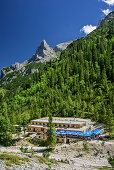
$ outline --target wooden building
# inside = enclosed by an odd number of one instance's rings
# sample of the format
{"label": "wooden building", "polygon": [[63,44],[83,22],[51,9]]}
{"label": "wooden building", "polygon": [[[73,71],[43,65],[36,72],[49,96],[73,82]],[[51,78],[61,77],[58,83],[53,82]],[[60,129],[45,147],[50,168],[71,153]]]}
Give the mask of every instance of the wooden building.
{"label": "wooden building", "polygon": [[[85,126],[87,130],[88,127],[86,127],[86,121],[81,121],[69,120],[65,120],[58,118],[60,119],[53,118],[53,122],[55,126],[56,131],[62,131],[60,130],[69,131],[82,131],[80,132],[84,131]],[[36,137],[40,140],[46,140],[47,138],[48,123],[48,119],[35,119],[37,120],[32,120],[30,123],[29,127],[29,131],[32,133],[36,133]],[[69,141],[69,140],[68,138],[66,142],[66,139],[61,137],[61,138],[57,136],[57,142],[65,143]]]}

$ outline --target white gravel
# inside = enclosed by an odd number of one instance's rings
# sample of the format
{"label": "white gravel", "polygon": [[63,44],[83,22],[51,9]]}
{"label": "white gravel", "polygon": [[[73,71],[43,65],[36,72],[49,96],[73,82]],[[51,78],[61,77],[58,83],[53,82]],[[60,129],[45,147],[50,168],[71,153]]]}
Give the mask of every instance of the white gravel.
{"label": "white gravel", "polygon": [[[75,144],[71,144],[69,145],[67,144],[56,146],[55,151],[53,154],[52,152],[50,158],[53,158],[58,161],[66,161],[66,163],[51,164],[52,168],[53,169],[58,170],[98,170],[98,167],[102,167],[106,166],[107,167],[111,167],[111,166],[108,162],[107,158],[111,155],[114,155],[114,141],[109,141],[104,143],[104,146],[102,146],[102,142],[100,141],[90,141],[88,144],[89,148],[89,152],[83,151],[83,142],[81,141]],[[39,163],[38,160],[36,163],[36,159],[32,158],[30,163],[24,164],[26,165],[20,166],[14,165],[13,167],[9,167],[5,165],[5,161],[0,161],[0,170],[44,170],[48,169],[48,165]],[[6,147],[0,146],[0,153],[7,152],[11,154],[17,154],[20,156],[26,156],[21,154],[20,147],[22,146],[16,146]],[[34,149],[35,153],[35,155],[40,156],[42,156],[42,151],[47,148],[45,147],[43,147],[27,146],[28,149],[31,149],[31,147]]]}

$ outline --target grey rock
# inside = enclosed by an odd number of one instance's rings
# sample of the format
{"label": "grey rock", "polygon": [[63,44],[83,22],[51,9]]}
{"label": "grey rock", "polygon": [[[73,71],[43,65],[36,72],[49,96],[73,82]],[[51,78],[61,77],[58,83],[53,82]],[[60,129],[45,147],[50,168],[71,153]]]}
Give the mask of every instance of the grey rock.
{"label": "grey rock", "polygon": [[21,70],[21,72],[24,72],[25,71],[25,67],[22,67]]}
{"label": "grey rock", "polygon": [[17,76],[13,76],[12,79],[18,78],[17,77]]}
{"label": "grey rock", "polygon": [[22,68],[23,66],[24,65],[20,63],[17,63],[13,64],[9,67],[14,70],[18,70]]}
{"label": "grey rock", "polygon": [[43,58],[39,56],[34,54],[28,61],[27,59],[27,64],[29,64],[29,63],[38,61],[42,59]]}
{"label": "grey rock", "polygon": [[108,22],[113,18],[114,18],[114,11],[110,13],[106,16],[106,17],[101,19],[99,23],[99,26],[103,26],[104,24]]}
{"label": "grey rock", "polygon": [[44,39],[41,43],[41,45],[37,48],[36,53],[32,56],[33,57],[29,59],[28,62],[28,63],[33,62],[46,62],[54,59],[57,58],[57,57],[54,50],[50,47],[49,46]]}
{"label": "grey rock", "polygon": [[26,74],[30,74],[33,73],[38,72],[38,69],[30,69],[26,71]]}
{"label": "grey rock", "polygon": [[38,69],[31,69],[31,73],[39,72],[38,71]]}
{"label": "grey rock", "polygon": [[72,43],[72,41],[67,42],[63,43],[62,43],[55,46],[54,49],[55,52],[60,53],[67,48],[68,45]]}
{"label": "grey rock", "polygon": [[49,47],[45,40],[44,39],[41,43],[41,45],[37,48],[36,53],[36,55],[37,53],[39,57],[40,56],[44,58],[48,55],[51,54],[53,54],[53,50]]}
{"label": "grey rock", "polygon": [[2,67],[1,74],[1,78],[2,78],[8,74],[12,73],[13,71],[14,70],[7,71],[6,68],[8,67],[4,67],[3,69]]}
{"label": "grey rock", "polygon": [[4,68],[2,68],[1,73],[1,78],[5,76],[6,74],[6,70],[5,72]]}

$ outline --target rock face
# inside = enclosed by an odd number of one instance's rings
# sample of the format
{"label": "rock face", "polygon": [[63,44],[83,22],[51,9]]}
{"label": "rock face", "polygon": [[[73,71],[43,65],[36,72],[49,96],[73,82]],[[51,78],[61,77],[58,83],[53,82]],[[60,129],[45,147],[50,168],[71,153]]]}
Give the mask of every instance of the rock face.
{"label": "rock face", "polygon": [[106,16],[106,17],[100,20],[99,25],[99,26],[103,26],[104,24],[108,22],[113,18],[114,18],[114,11],[110,13]]}
{"label": "rock face", "polygon": [[23,64],[17,63],[13,64],[9,67],[13,70],[18,70],[22,68],[23,66]]}
{"label": "rock face", "polygon": [[68,45],[72,43],[72,41],[67,42],[63,43],[62,43],[55,46],[54,49],[55,52],[60,53],[67,48]]}
{"label": "rock face", "polygon": [[57,59],[57,57],[54,50],[51,48],[49,46],[44,39],[41,43],[41,44],[37,49],[35,55],[31,56],[33,57],[29,59],[28,62],[28,63],[36,61],[35,62],[37,61],[38,62],[46,62],[52,60],[54,60],[56,57]]}
{"label": "rock face", "polygon": [[5,68],[2,68],[1,73],[1,77],[3,77],[7,74],[6,73],[4,69]]}
{"label": "rock face", "polygon": [[44,39],[41,43],[41,45],[37,48],[36,52],[36,56],[37,55],[44,58],[48,58],[48,56],[51,60],[50,56],[55,57],[56,57],[55,53],[53,49],[49,47],[45,40]]}
{"label": "rock face", "polygon": [[29,69],[31,70],[27,70],[26,73],[26,74],[37,73],[38,71],[38,69]]}
{"label": "rock face", "polygon": [[8,74],[12,73],[14,71],[8,67],[8,69],[7,71],[7,67],[3,67],[5,68],[2,68],[1,73],[1,78],[2,78]]}

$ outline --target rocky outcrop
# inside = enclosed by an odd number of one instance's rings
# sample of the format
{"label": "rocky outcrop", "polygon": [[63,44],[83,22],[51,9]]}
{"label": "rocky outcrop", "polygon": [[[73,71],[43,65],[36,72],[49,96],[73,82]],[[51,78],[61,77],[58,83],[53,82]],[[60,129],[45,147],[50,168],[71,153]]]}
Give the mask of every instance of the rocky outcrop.
{"label": "rocky outcrop", "polygon": [[56,56],[52,48],[50,48],[48,44],[47,44],[45,40],[44,39],[41,43],[41,45],[37,48],[36,53],[36,55],[40,56],[44,58],[46,57],[46,58],[51,55],[54,57],[56,57]]}
{"label": "rocky outcrop", "polygon": [[37,73],[38,71],[38,69],[30,69],[26,71],[26,74]]}
{"label": "rocky outcrop", "polygon": [[2,78],[8,74],[12,73],[13,71],[13,70],[9,68],[11,67],[4,67],[3,69],[2,67],[1,74],[1,78]]}
{"label": "rocky outcrop", "polygon": [[67,48],[68,45],[72,43],[72,41],[67,42],[63,43],[62,43],[55,46],[54,49],[55,52],[60,53]]}
{"label": "rocky outcrop", "polygon": [[2,68],[1,73],[1,78],[5,76],[6,74],[6,70],[5,72],[4,68]]}
{"label": "rocky outcrop", "polygon": [[114,11],[113,11],[106,16],[106,17],[101,19],[99,23],[99,26],[103,26],[104,24],[108,22],[113,18],[114,18]]}
{"label": "rocky outcrop", "polygon": [[23,66],[23,64],[17,63],[13,64],[10,66],[11,69],[16,71],[22,68]]}
{"label": "rocky outcrop", "polygon": [[28,63],[33,62],[46,62],[52,60],[54,60],[56,57],[57,59],[57,57],[54,50],[50,47],[49,46],[44,39],[41,43],[41,44],[37,49],[35,55],[31,56],[33,57],[29,59],[28,62]]}

